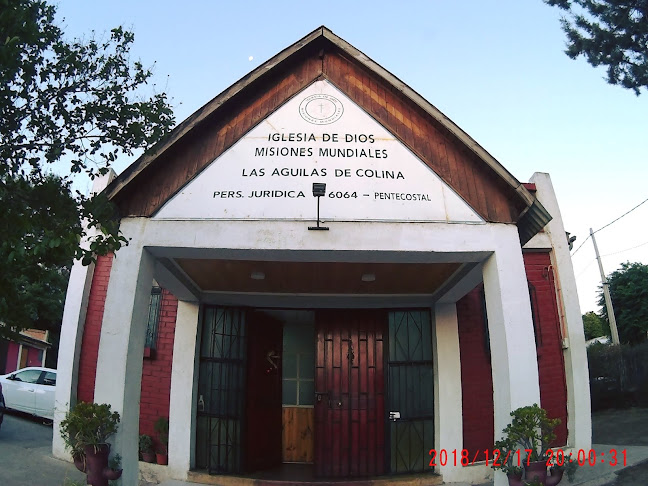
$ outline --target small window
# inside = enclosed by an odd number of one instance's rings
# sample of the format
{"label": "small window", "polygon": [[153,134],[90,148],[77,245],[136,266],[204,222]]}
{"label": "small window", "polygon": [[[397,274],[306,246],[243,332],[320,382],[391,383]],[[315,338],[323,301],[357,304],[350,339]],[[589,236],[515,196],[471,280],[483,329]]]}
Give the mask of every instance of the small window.
{"label": "small window", "polygon": [[56,373],[54,372],[46,372],[43,378],[43,384],[46,385],[51,386],[55,386],[56,384]]}
{"label": "small window", "polygon": [[26,383],[37,383],[38,380],[41,374],[41,370],[27,370],[23,371],[15,373],[15,380],[20,381]]}
{"label": "small window", "polygon": [[156,286],[152,288],[149,305],[148,324],[147,322],[146,342],[145,347],[151,349],[155,349],[157,340],[160,309],[161,305],[162,289]]}

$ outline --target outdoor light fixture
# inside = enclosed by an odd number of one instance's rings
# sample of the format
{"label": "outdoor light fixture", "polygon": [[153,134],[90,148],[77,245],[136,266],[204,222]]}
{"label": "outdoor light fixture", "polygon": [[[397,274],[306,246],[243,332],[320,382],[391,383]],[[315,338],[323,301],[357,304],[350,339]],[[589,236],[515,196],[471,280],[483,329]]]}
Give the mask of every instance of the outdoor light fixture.
{"label": "outdoor light fixture", "polygon": [[372,282],[376,280],[376,275],[372,273],[366,273],[361,276],[361,280],[364,282]]}
{"label": "outdoor light fixture", "polygon": [[327,227],[320,226],[320,197],[325,196],[326,192],[326,183],[313,183],[312,190],[313,196],[317,198],[317,226],[309,226],[307,230],[329,230],[329,228]]}
{"label": "outdoor light fixture", "polygon": [[263,280],[265,279],[265,275],[264,272],[258,271],[253,271],[250,276],[251,279],[256,280]]}

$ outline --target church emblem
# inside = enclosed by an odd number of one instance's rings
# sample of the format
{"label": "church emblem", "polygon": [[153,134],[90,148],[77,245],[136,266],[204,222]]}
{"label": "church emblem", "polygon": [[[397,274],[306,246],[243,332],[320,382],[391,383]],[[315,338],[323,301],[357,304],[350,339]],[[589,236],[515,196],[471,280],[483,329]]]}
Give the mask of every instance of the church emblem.
{"label": "church emblem", "polygon": [[339,119],[343,115],[344,109],[342,103],[336,98],[327,94],[315,94],[307,97],[300,103],[299,110],[301,117],[309,123],[317,125],[325,125],[333,123]]}

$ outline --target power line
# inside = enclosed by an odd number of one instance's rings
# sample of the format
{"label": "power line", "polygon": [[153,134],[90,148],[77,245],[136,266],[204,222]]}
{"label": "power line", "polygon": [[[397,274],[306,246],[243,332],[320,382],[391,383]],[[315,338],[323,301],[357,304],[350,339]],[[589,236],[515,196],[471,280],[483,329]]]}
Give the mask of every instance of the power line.
{"label": "power line", "polygon": [[581,244],[571,255],[573,257],[582,247],[588,240],[591,236],[592,235],[588,235],[587,237]]}
{"label": "power line", "polygon": [[618,254],[621,253],[635,249],[645,245],[648,244],[648,241],[645,242],[640,244],[633,247],[622,250],[604,255],[601,256],[604,257],[605,257]]}
{"label": "power line", "polygon": [[[592,233],[596,233],[606,228],[624,217],[642,205],[648,201],[648,198],[647,198],[636,206],[631,209],[614,220],[595,231]],[[582,247],[588,240],[591,236],[591,233],[571,255],[573,257]],[[626,249],[622,251],[627,251]],[[603,256],[608,256],[607,254]]]}
{"label": "power line", "polygon": [[593,232],[596,233],[609,226],[627,215],[648,201],[648,198],[647,198],[636,206],[622,215],[606,225],[595,231]]}

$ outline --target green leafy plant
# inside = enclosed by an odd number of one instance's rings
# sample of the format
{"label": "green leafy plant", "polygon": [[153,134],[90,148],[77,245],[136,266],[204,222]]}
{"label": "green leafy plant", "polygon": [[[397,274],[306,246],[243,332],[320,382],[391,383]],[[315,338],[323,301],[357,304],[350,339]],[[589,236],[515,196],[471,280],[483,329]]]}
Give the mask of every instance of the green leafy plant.
{"label": "green leafy plant", "polygon": [[507,475],[521,472],[521,467],[512,459],[516,457],[519,461],[521,453],[526,452],[527,455],[523,462],[526,463],[544,460],[551,443],[555,438],[554,430],[560,423],[560,419],[549,419],[546,411],[534,403],[533,405],[519,408],[511,412],[512,422],[503,429],[503,437],[495,443],[495,449],[499,449],[501,458],[507,458],[506,462],[493,463],[492,469],[501,470]]}
{"label": "green leafy plant", "polygon": [[569,455],[565,455],[562,464],[556,462],[551,466],[552,476],[554,471],[563,471],[567,476],[570,483],[574,480],[575,474],[578,469],[578,462],[572,458],[571,452]]}
{"label": "green leafy plant", "polygon": [[165,454],[167,453],[168,442],[169,428],[169,423],[168,418],[164,417],[159,417],[156,421],[154,425],[154,429],[158,435],[158,438],[163,445],[163,449],[162,453]]}
{"label": "green leafy plant", "polygon": [[150,452],[153,448],[153,441],[151,436],[144,434],[143,434],[139,436],[139,452],[143,453]]}
{"label": "green leafy plant", "polygon": [[112,455],[114,456],[110,458],[108,465],[111,469],[116,470],[122,469],[121,468],[121,461],[122,457],[119,453]]}
{"label": "green leafy plant", "polygon": [[82,456],[85,446],[93,446],[96,448],[100,445],[107,443],[108,438],[117,432],[118,425],[120,421],[120,416],[118,412],[111,412],[111,406],[108,404],[101,404],[80,402],[66,413],[65,419],[60,423],[60,433],[67,447],[71,452],[73,456]]}

